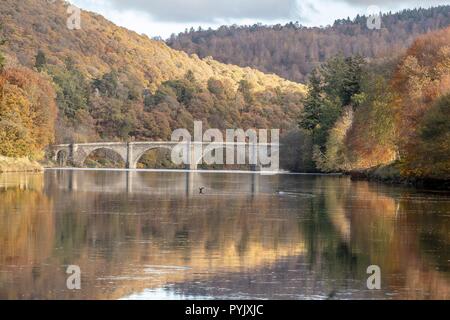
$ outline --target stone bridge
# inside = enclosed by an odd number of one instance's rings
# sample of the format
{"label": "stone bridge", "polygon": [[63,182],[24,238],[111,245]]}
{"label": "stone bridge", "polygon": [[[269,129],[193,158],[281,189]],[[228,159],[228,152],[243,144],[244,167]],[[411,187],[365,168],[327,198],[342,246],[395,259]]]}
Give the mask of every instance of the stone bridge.
{"label": "stone bridge", "polygon": [[[119,155],[126,164],[126,168],[131,169],[136,169],[138,163],[142,156],[149,151],[155,149],[165,149],[171,152],[176,146],[180,146],[180,142],[102,142],[98,143],[72,144],[55,145],[50,148],[52,152],[54,161],[60,165],[64,166],[68,163],[77,167],[83,167],[85,161],[91,153],[97,150],[102,149],[113,151]],[[258,148],[265,147],[269,144],[257,144],[241,143],[237,142],[233,143],[219,143],[214,148],[214,143],[198,142],[189,142],[184,144],[185,151],[189,156],[190,160],[186,167],[191,170],[197,170],[198,166],[203,160],[204,154],[196,152],[196,146],[200,145],[208,147],[209,152],[215,149],[229,149],[234,151],[238,146],[244,146],[248,152],[248,158],[256,160],[245,163],[251,165],[253,171],[258,171],[262,167],[259,162]]]}

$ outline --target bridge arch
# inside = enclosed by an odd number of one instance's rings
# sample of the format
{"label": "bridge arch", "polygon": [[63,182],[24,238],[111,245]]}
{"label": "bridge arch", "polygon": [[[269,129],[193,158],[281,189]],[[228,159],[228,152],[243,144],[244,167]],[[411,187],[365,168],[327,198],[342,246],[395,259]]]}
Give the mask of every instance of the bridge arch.
{"label": "bridge arch", "polygon": [[[94,148],[89,148],[91,149],[85,151],[83,156],[79,159],[81,165],[84,166],[89,158],[96,154],[99,154],[100,158],[100,159],[118,162],[122,162],[123,163],[122,167],[125,168],[127,164],[127,153],[117,149],[118,148],[113,148],[105,146],[101,146]],[[102,155],[101,152],[105,152]]]}
{"label": "bridge arch", "polygon": [[54,163],[60,166],[65,166],[71,161],[71,157],[70,146],[68,145],[59,145],[50,149],[51,153],[51,157]]}
{"label": "bridge arch", "polygon": [[130,169],[131,168],[137,168],[137,166],[141,159],[147,154],[152,151],[159,150],[163,150],[167,151],[172,152],[173,148],[172,146],[164,145],[152,145],[150,146],[138,146],[140,147],[133,146],[133,156],[129,164]]}
{"label": "bridge arch", "polygon": [[75,166],[82,167],[89,156],[94,152],[103,149],[108,152],[113,152],[119,155],[121,160],[126,164],[127,162],[128,148],[126,143],[94,143],[92,144],[77,144],[71,145],[72,162]]}
{"label": "bridge arch", "polygon": [[58,166],[62,167],[66,166],[69,159],[69,151],[64,149],[60,149],[55,152],[55,161],[58,165]]}

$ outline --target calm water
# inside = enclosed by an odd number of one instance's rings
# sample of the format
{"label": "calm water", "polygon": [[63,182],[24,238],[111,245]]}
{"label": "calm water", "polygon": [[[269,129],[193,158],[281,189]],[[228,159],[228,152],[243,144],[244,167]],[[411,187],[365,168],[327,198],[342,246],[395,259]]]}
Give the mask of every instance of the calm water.
{"label": "calm water", "polygon": [[[450,195],[362,182],[352,182],[346,177],[287,175],[271,176],[229,173],[137,172],[111,171],[55,171],[38,174],[16,174],[0,175],[0,299],[218,299],[325,299],[329,298],[344,299],[450,299]],[[69,291],[66,286],[67,265],[79,265],[82,273],[82,290]],[[370,265],[379,265],[382,273],[382,290],[368,291],[366,269]],[[205,195],[198,194],[201,186],[205,186]]]}

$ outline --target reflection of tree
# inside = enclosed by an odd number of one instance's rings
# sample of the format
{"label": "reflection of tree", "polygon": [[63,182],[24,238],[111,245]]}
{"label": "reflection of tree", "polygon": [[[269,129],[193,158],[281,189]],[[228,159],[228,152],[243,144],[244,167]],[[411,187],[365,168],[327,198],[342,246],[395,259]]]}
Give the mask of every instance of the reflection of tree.
{"label": "reflection of tree", "polygon": [[[300,189],[315,190],[316,197],[298,204],[299,226],[305,240],[306,251],[304,256],[287,259],[261,269],[229,276],[221,276],[195,284],[178,284],[171,290],[189,295],[195,293],[199,295],[213,294],[219,297],[223,296],[223,288],[252,297],[297,298],[325,297],[329,295],[338,298],[386,298],[389,292],[391,298],[420,299],[426,298],[437,299],[448,299],[450,288],[448,266],[448,233],[449,224],[442,213],[448,211],[448,201],[426,195],[416,195],[398,188],[390,188],[363,182],[352,183],[347,178],[315,178],[312,185],[299,185]],[[366,289],[367,267],[373,264],[380,265],[383,278],[381,291],[370,291]],[[277,284],[271,286],[266,284],[275,280]]]}
{"label": "reflection of tree", "polygon": [[[318,219],[312,223],[313,228],[321,228],[320,237],[304,236],[310,248],[308,241],[317,242],[313,245],[320,248],[320,258],[326,259],[326,264],[333,266],[334,272],[341,273],[335,269],[339,262],[343,270],[351,271],[358,279],[364,279],[367,266],[375,264],[381,267],[386,290],[399,291],[399,298],[429,298],[448,299],[450,295],[450,284],[448,278],[448,231],[450,226],[444,216],[436,213],[448,211],[448,201],[427,200],[423,195],[414,201],[408,191],[404,192],[399,199],[395,199],[389,189],[378,186],[374,188],[367,182],[350,183],[345,179],[332,180],[326,179],[330,186],[322,187],[324,208],[320,206],[321,200],[317,200],[316,207],[310,211],[325,212],[328,218],[323,220],[332,225],[332,231],[320,226],[325,223]],[[331,239],[328,243],[322,238]],[[345,261],[345,256],[351,259]]]}
{"label": "reflection of tree", "polygon": [[[114,198],[102,195],[91,196],[85,195],[82,200],[78,198],[68,206],[72,209],[62,216],[57,227],[57,240],[61,239],[59,246],[64,245],[64,256],[73,256],[73,248],[82,248],[88,252],[95,249],[95,244],[109,249],[101,257],[111,263],[111,268],[122,265],[124,261],[136,261],[159,265],[185,265],[195,268],[195,272],[212,272],[217,269],[229,270],[254,267],[275,260],[279,257],[303,253],[303,242],[295,223],[283,220],[273,220],[270,213],[277,205],[269,200],[256,203],[249,202],[247,197],[236,198],[232,207],[224,208],[223,200],[220,196],[208,198],[207,204],[201,199],[155,199],[128,202],[126,196]],[[115,243],[126,243],[127,249],[111,245]],[[108,274],[117,275],[118,270],[109,269]],[[258,216],[247,214],[250,208]],[[130,213],[129,217],[120,213],[124,212]],[[89,212],[80,216],[79,212]],[[268,235],[269,239],[264,239],[264,235]],[[134,239],[130,243],[127,239]]]}
{"label": "reflection of tree", "polygon": [[[46,174],[46,189],[42,188],[42,177],[9,179],[8,183],[0,179],[0,298],[116,298],[148,288],[155,288],[171,283],[187,283],[191,281],[215,281],[217,273],[228,279],[238,279],[241,274],[266,275],[265,282],[275,275],[279,279],[288,279],[288,270],[303,270],[295,275],[303,280],[305,271],[313,275],[305,280],[308,288],[294,288],[305,294],[315,294],[318,286],[325,292],[355,289],[362,290],[362,296],[374,297],[365,291],[366,267],[375,263],[382,268],[384,290],[398,292],[400,298],[449,298],[448,262],[448,222],[441,213],[448,212],[448,202],[426,199],[405,193],[392,195],[391,189],[375,188],[365,182],[350,183],[346,178],[298,178],[260,177],[260,186],[266,193],[251,194],[248,190],[249,178],[245,175],[227,175],[220,179],[204,174],[200,180],[194,178],[193,182],[208,186],[205,196],[163,193],[151,188],[142,193],[107,192],[84,187],[96,184],[108,186],[111,181],[122,179],[123,175],[83,172],[75,184],[72,175],[59,172]],[[183,173],[140,175],[136,183],[169,190],[174,186],[185,184],[186,177]],[[80,265],[83,274],[82,290],[76,293],[65,290],[65,268],[70,264]],[[283,197],[272,194],[275,186],[282,189],[287,186],[314,193],[314,197]],[[244,282],[236,280],[236,290],[249,285]],[[64,188],[71,180],[78,188]],[[273,290],[261,284],[255,290]]]}
{"label": "reflection of tree", "polygon": [[[41,277],[39,266],[44,263],[52,255],[54,232],[54,219],[51,200],[42,193],[43,175],[10,174],[12,175],[0,175],[0,294],[0,298],[16,299],[23,297],[19,294],[33,289],[33,282],[38,286],[45,287],[45,277]],[[19,279],[12,288],[7,285],[12,281]]]}
{"label": "reflection of tree", "polygon": [[[25,227],[22,232],[29,233],[26,227],[36,228],[35,232],[47,236],[45,243],[38,242],[39,247],[32,248],[33,254],[42,256],[42,260],[32,264],[35,270],[39,270],[42,281],[37,282],[30,278],[24,278],[18,274],[15,280],[20,286],[0,289],[0,298],[8,294],[32,298],[116,298],[145,288],[161,286],[169,282],[183,281],[197,277],[207,278],[219,271],[230,272],[253,269],[276,262],[280,258],[304,254],[303,241],[294,216],[287,218],[277,209],[281,206],[276,198],[270,195],[263,196],[255,201],[246,193],[228,195],[214,194],[197,197],[164,196],[147,194],[130,194],[83,192],[82,179],[78,181],[80,191],[68,193],[66,189],[49,188],[45,191],[55,199],[52,210],[54,215],[46,215],[53,228],[29,221],[14,221],[17,225]],[[83,276],[83,290],[79,292],[65,291],[65,267],[70,264],[80,265]],[[156,266],[178,266],[187,268],[161,270]],[[224,197],[230,199],[230,204],[224,207]],[[29,211],[36,213],[40,210],[29,207]],[[12,212],[10,208],[5,210],[6,216]],[[178,179],[184,180],[184,175],[178,175]],[[20,243],[11,240],[12,245]],[[48,175],[52,181],[56,177]],[[70,178],[63,175],[62,180]],[[176,178],[171,183],[178,183]],[[29,257],[25,252],[22,257]]]}
{"label": "reflection of tree", "polygon": [[330,285],[329,291],[331,292],[339,287],[344,288],[350,286],[350,282],[354,279],[365,279],[365,270],[364,266],[368,267],[367,258],[363,255],[359,255],[352,251],[350,221],[346,214],[343,203],[349,194],[343,190],[349,187],[350,182],[346,179],[329,177],[321,178],[316,179],[313,187],[318,193],[316,197],[310,199],[309,207],[306,211],[307,215],[306,219],[301,224],[307,248],[308,260],[311,269],[318,273],[322,279],[337,279],[334,283]]}

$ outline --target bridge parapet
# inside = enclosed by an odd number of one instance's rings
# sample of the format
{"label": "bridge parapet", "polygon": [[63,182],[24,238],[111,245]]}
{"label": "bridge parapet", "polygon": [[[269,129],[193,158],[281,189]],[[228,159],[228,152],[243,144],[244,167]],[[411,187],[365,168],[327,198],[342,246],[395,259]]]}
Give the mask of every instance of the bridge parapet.
{"label": "bridge parapet", "polygon": [[[120,155],[120,156],[126,164],[126,168],[135,169],[138,162],[145,153],[154,149],[165,149],[171,151],[176,147],[180,145],[180,142],[153,141],[151,142],[105,142],[93,143],[65,144],[55,145],[51,147],[53,154],[53,160],[61,165],[65,165],[67,162],[77,167],[83,167],[85,161],[91,153],[99,149],[104,149],[113,151]],[[209,151],[220,148],[227,149],[241,147],[248,147],[249,157],[257,157],[258,148],[265,148],[273,144],[258,144],[258,145],[240,142],[229,143],[229,142],[218,143],[210,142],[185,142],[186,150],[190,155],[190,163],[187,169],[195,170],[202,161],[204,154],[196,154],[195,147],[199,145],[208,146]],[[258,163],[252,166],[255,171],[259,170],[260,166]]]}

